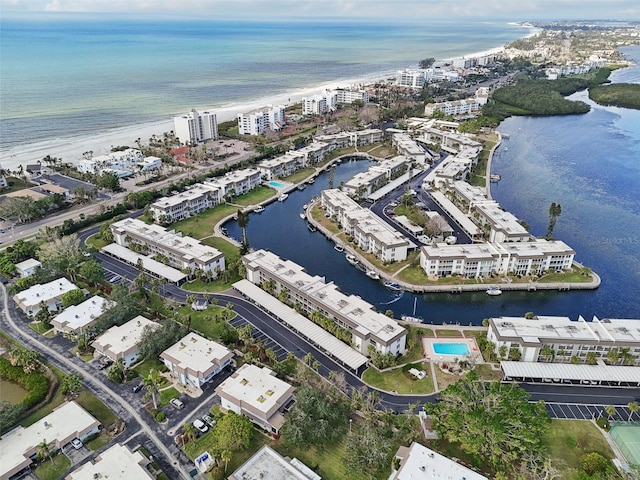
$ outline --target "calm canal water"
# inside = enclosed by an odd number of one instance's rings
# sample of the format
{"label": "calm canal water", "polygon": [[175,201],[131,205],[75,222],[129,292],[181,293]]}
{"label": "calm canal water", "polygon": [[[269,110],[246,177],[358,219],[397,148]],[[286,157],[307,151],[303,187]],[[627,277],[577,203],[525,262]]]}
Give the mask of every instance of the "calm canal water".
{"label": "calm canal water", "polygon": [[[534,118],[516,117],[505,120],[498,129],[510,136],[499,148],[491,170],[502,175],[502,180],[491,189],[494,197],[505,209],[530,223],[533,235],[544,235],[548,219],[548,209],[551,202],[560,203],[563,208],[554,232],[555,237],[564,241],[577,251],[576,259],[593,268],[602,278],[602,286],[595,291],[555,292],[509,292],[493,298],[482,292],[458,294],[427,294],[393,293],[348,264],[343,255],[333,249],[334,243],[318,232],[309,232],[305,221],[299,218],[302,206],[329,186],[329,173],[324,173],[303,191],[291,192],[286,202],[274,202],[261,214],[251,214],[247,232],[252,248],[264,248],[304,266],[308,273],[320,275],[335,283],[345,292],[358,295],[382,311],[390,308],[398,319],[403,314],[413,314],[414,298],[418,298],[416,312],[427,323],[481,324],[483,317],[520,316],[529,311],[542,315],[583,316],[589,320],[594,314],[601,318],[640,318],[640,259],[638,253],[640,240],[640,111],[597,106],[591,102],[592,112],[578,116]],[[336,186],[369,167],[369,161],[349,161],[336,167],[334,182]],[[614,73],[613,82],[640,82],[640,71],[637,67]],[[234,221],[227,225],[230,235],[239,240],[241,232]],[[627,52],[633,58],[640,58],[640,47]],[[589,103],[585,92],[574,96]]]}

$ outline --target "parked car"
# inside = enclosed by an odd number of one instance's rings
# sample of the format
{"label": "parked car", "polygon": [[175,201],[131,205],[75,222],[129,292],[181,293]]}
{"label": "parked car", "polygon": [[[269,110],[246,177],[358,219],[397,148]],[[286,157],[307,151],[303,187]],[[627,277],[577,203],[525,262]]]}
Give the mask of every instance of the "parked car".
{"label": "parked car", "polygon": [[216,422],[214,418],[212,416],[208,415],[204,415],[202,418],[202,419],[208,426],[212,427],[214,426]]}
{"label": "parked car", "polygon": [[71,441],[72,446],[77,450],[82,449],[84,445],[83,446],[83,442],[80,439],[76,438]]}
{"label": "parked car", "polygon": [[119,275],[115,275],[108,281],[111,283],[116,283],[121,280],[122,277]]}
{"label": "parked car", "polygon": [[181,409],[184,408],[184,403],[177,398],[174,398],[170,400],[170,404],[175,408],[177,409]]}
{"label": "parked car", "polygon": [[105,369],[112,365],[113,363],[113,361],[109,359],[104,358],[99,361],[99,363],[98,368],[101,370]]}
{"label": "parked car", "polygon": [[137,393],[142,389],[143,385],[144,384],[140,383],[136,385],[135,384],[132,388],[132,392],[134,393]]}
{"label": "parked car", "polygon": [[208,431],[208,427],[202,420],[198,419],[197,419],[193,422],[193,426],[203,433],[204,433]]}

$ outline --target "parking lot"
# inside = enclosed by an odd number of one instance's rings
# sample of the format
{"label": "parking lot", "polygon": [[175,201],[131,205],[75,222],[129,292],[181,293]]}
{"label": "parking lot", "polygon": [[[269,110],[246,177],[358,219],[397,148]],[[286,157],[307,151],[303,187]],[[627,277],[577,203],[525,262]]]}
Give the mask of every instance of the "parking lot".
{"label": "parking lot", "polygon": [[[255,327],[253,327],[252,335],[255,340],[263,342],[267,345],[265,348],[269,348],[273,350],[276,354],[279,362],[285,360],[287,355],[287,351],[281,346],[267,335],[263,332]],[[243,318],[239,316],[237,316],[229,322],[233,327],[238,328],[243,327],[249,323]]]}
{"label": "parking lot", "polygon": [[[557,403],[546,403],[546,409],[552,419],[566,419],[589,420],[596,419],[600,416],[609,417],[605,410],[606,405],[589,405],[579,404]],[[616,411],[615,420],[628,421],[630,412],[627,406],[616,406]],[[640,414],[637,412],[632,414],[631,421],[640,421]]]}

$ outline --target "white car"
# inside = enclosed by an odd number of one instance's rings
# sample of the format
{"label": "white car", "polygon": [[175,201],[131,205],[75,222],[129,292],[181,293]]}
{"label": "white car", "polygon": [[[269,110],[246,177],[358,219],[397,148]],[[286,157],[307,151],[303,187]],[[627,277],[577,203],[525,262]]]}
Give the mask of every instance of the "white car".
{"label": "white car", "polygon": [[83,448],[83,443],[80,439],[76,438],[71,441],[72,446],[77,450],[79,450]]}
{"label": "white car", "polygon": [[198,419],[197,419],[193,422],[193,426],[199,430],[200,431],[204,433],[208,431],[208,427],[202,420]]}

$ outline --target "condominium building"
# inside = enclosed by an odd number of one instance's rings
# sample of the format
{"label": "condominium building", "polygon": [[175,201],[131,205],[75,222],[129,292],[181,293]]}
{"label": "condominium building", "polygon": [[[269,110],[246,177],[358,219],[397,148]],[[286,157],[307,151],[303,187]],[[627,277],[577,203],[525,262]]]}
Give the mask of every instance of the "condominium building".
{"label": "condominium building", "polygon": [[220,188],[220,194],[222,198],[230,198],[247,193],[262,184],[261,172],[255,168],[245,168],[247,169],[234,170],[227,173],[223,176],[210,178],[203,183],[210,186]]}
{"label": "condominium building", "polygon": [[[595,353],[596,358],[616,364],[640,365],[640,319],[599,319],[594,316],[592,321],[588,322],[580,315],[576,322],[567,317],[545,316],[538,316],[531,319],[519,317],[490,318],[487,339],[495,344],[495,353],[499,353],[501,347],[506,346],[507,350],[514,348],[519,349],[522,362],[552,361],[559,362],[569,362],[574,356],[584,363],[590,351]],[[553,355],[548,355],[544,350],[550,349]]]}
{"label": "condominium building", "polygon": [[38,453],[38,447],[43,441],[47,442],[51,452],[64,448],[75,438],[82,440],[95,433],[99,432],[100,422],[74,401],[65,403],[58,407],[51,413],[27,427],[19,426],[10,431],[3,434],[0,440],[0,480],[8,480],[14,478],[21,478],[20,472],[29,473],[30,466]]}
{"label": "condominium building", "polygon": [[244,135],[261,135],[268,129],[272,131],[278,131],[285,125],[285,108],[282,104],[277,106],[269,105],[267,106],[244,113],[238,115],[238,124],[239,134]]}
{"label": "condominium building", "polygon": [[403,156],[412,161],[423,164],[426,160],[428,155],[425,149],[414,140],[406,133],[394,133],[392,136],[392,144],[396,147],[398,154]]}
{"label": "condominium building", "polygon": [[351,88],[337,88],[333,91],[336,95],[338,104],[350,104],[356,101],[360,101],[364,103],[369,103],[369,92],[364,89],[360,89],[353,87]]}
{"label": "condominium building", "polygon": [[102,356],[106,357],[114,362],[123,359],[125,367],[129,367],[137,362],[139,351],[138,346],[141,340],[146,327],[154,329],[159,327],[159,324],[141,316],[138,316],[120,326],[114,326],[110,328],[94,340],[91,345],[94,349],[94,357],[98,358]]}
{"label": "condominium building", "polygon": [[322,480],[320,476],[296,458],[291,459],[283,457],[267,445],[264,445],[234,472],[227,478],[230,480]]}
{"label": "condominium building", "polygon": [[224,368],[231,363],[233,352],[217,342],[212,341],[192,332],[188,334],[178,342],[160,354],[160,358],[171,373],[176,376],[182,385],[199,388],[210,380]]}
{"label": "condominium building", "polygon": [[357,198],[361,198],[366,197],[388,183],[401,175],[407,171],[410,161],[409,159],[403,156],[397,156],[391,159],[384,160],[371,167],[366,171],[358,174],[353,177],[343,185],[342,190],[350,196]]}
{"label": "condominium building", "polygon": [[257,168],[261,173],[263,179],[269,181],[278,178],[283,178],[292,174],[301,168],[303,168],[304,160],[299,156],[288,153],[287,154],[271,159],[261,161],[257,166]]}
{"label": "condominium building", "polygon": [[337,93],[329,90],[327,90],[323,93],[302,98],[302,115],[319,115],[335,111],[338,103]]}
{"label": "condominium building", "polygon": [[406,339],[407,331],[394,320],[375,310],[373,306],[359,297],[342,293],[332,282],[326,283],[323,277],[310,275],[299,265],[288,260],[281,259],[273,253],[263,250],[259,250],[243,256],[248,280],[258,286],[269,280],[274,283],[276,295],[283,291],[287,293],[290,302],[299,306],[299,310],[309,318],[315,310],[335,322],[339,326],[348,330],[352,335],[351,343],[360,353],[368,355],[370,344],[380,353],[402,354],[406,348]]}
{"label": "condominium building", "polygon": [[196,145],[211,140],[218,140],[218,130],[216,114],[208,111],[200,112],[194,109],[186,115],[174,117],[174,131],[176,136],[182,143]]}
{"label": "condominium building", "polygon": [[99,317],[105,312],[116,306],[115,302],[106,299],[98,295],[92,297],[77,305],[70,306],[51,320],[51,324],[55,331],[70,335],[74,335],[82,333],[86,328],[94,324],[98,321]]}
{"label": "condominium building", "polygon": [[80,161],[76,167],[77,170],[83,173],[100,174],[107,172],[113,173],[120,177],[131,175],[147,166],[147,170],[151,169],[145,162],[144,154],[139,150],[130,148],[122,151],[111,152],[108,154],[87,158]]}
{"label": "condominium building", "polygon": [[214,278],[226,268],[224,255],[218,250],[202,243],[198,240],[188,236],[183,236],[181,232],[170,231],[156,224],[147,225],[139,219],[127,218],[113,223],[110,227],[116,244],[128,248],[135,244],[134,250],[141,251],[146,255],[153,256],[162,260],[169,265],[181,270],[189,269],[193,272],[196,268],[209,273]]}
{"label": "condominium building", "polygon": [[223,196],[220,187],[204,183],[197,183],[183,191],[170,196],[160,198],[150,205],[149,210],[155,221],[164,224],[169,224],[191,216],[207,210],[219,204]]}
{"label": "condominium building", "polygon": [[331,145],[334,148],[345,148],[351,146],[359,146],[382,142],[384,135],[384,131],[377,129],[365,129],[353,132],[343,132],[335,134],[318,135],[314,137],[316,141]]}
{"label": "condominium building", "polygon": [[137,480],[151,480],[157,478],[146,467],[152,462],[139,451],[132,452],[126,445],[116,444],[99,454],[93,461],[87,462],[66,476],[64,480],[93,480],[97,479],[126,480],[135,478]]}
{"label": "condominium building", "polygon": [[396,79],[396,85],[416,89],[420,89],[427,83],[433,80],[434,74],[433,69],[405,69],[397,72]]}
{"label": "condominium building", "polygon": [[372,253],[383,262],[401,261],[406,260],[408,249],[414,245],[404,236],[387,224],[370,210],[362,207],[345,193],[337,189],[322,190],[321,199],[321,204],[326,213],[336,221],[343,229],[344,233],[352,237],[355,244],[364,251]]}
{"label": "condominium building", "polygon": [[221,399],[221,408],[247,417],[258,426],[272,433],[278,433],[284,422],[284,417],[281,413],[291,400],[295,389],[292,385],[277,378],[274,372],[266,367],[261,368],[255,365],[246,363],[217,387],[215,391]]}
{"label": "condominium building", "polygon": [[59,311],[62,305],[61,301],[63,294],[79,288],[63,277],[44,284],[37,284],[25,290],[14,295],[13,299],[17,305],[27,316],[32,317],[36,315],[41,308],[46,307],[52,312]]}
{"label": "condominium building", "polygon": [[478,102],[476,98],[471,99],[466,99],[446,102],[430,103],[425,106],[424,112],[425,116],[432,116],[437,111],[441,111],[446,115],[456,116],[461,115],[468,115],[479,111],[482,105]]}
{"label": "condominium building", "polygon": [[488,480],[488,478],[414,441],[410,447],[401,446],[395,456],[401,461],[398,470],[393,472],[389,480],[416,480],[420,479],[439,480],[449,480],[453,479],[472,480]]}

